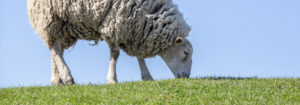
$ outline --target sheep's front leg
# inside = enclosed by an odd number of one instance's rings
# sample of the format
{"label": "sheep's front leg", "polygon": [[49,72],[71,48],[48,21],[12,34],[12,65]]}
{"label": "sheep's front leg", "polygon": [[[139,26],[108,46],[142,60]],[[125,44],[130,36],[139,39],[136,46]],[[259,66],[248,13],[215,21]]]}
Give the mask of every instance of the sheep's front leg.
{"label": "sheep's front leg", "polygon": [[[54,43],[56,44],[52,45],[50,49],[53,56],[53,61],[56,65],[56,67],[58,71],[59,75],[60,79],[62,79],[63,80],[65,84],[71,85],[74,84],[74,81],[70,71],[69,68],[65,62],[63,58],[63,54],[64,50],[59,43]],[[57,71],[55,72],[53,73],[57,73]]]}
{"label": "sheep's front leg", "polygon": [[139,65],[141,73],[142,80],[146,81],[147,80],[153,80],[152,76],[151,76],[150,72],[149,72],[144,59],[140,58],[137,58],[138,60]]}
{"label": "sheep's front leg", "polygon": [[116,69],[116,65],[118,57],[120,53],[120,51],[119,47],[116,46],[112,44],[109,44],[110,50],[110,62],[107,78],[107,83],[112,84],[119,82],[117,80]]}

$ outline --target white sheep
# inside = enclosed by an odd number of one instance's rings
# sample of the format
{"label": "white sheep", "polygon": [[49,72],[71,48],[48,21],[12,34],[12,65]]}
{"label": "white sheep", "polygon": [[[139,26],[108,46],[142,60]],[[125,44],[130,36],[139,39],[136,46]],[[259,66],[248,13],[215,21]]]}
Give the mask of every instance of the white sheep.
{"label": "white sheep", "polygon": [[143,80],[153,80],[153,79],[149,72],[145,63],[144,58],[160,55],[174,74],[176,78],[183,77],[189,77],[191,69],[193,48],[191,44],[186,38],[190,30],[190,28],[184,20],[182,15],[178,10],[176,5],[170,0],[28,0],[27,4],[29,19],[32,26],[35,31],[48,46],[52,55],[51,59],[52,65],[52,74],[51,81],[52,85],[71,84],[75,84],[69,69],[63,58],[63,54],[64,50],[75,44],[78,39],[90,40],[96,43],[99,41],[105,40],[108,44],[110,48],[110,64],[107,79],[107,83],[117,83],[116,72],[116,64],[119,54],[120,48],[130,56],[136,56],[140,66],[141,74]]}

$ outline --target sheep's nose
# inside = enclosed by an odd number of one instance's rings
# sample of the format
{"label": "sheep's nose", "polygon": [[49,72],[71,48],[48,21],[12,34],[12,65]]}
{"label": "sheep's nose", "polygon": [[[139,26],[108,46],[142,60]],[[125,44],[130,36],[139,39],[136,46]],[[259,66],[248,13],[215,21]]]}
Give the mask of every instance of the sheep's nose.
{"label": "sheep's nose", "polygon": [[189,78],[190,74],[191,73],[180,72],[182,73],[177,73],[176,79],[177,78]]}

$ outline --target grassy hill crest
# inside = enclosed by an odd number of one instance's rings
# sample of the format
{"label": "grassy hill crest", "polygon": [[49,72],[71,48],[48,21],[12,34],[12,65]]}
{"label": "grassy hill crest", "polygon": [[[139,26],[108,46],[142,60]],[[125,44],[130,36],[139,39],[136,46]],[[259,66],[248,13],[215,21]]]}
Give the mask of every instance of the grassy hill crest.
{"label": "grassy hill crest", "polygon": [[300,79],[293,79],[275,78],[269,79],[247,78],[236,78],[211,77],[207,78],[187,79],[178,79],[158,81],[150,81],[132,82],[109,85],[84,85],[62,86],[32,87],[5,88],[0,90],[0,105],[13,104],[38,104],[42,105],[51,104],[106,104],[110,105],[115,104],[185,104],[223,104],[277,104],[285,105],[290,104],[300,104]]}

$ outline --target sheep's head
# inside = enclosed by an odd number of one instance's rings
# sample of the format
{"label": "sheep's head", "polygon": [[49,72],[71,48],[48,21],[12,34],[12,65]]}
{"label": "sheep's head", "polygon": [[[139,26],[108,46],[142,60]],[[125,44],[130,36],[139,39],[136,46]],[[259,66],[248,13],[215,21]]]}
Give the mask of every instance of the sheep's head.
{"label": "sheep's head", "polygon": [[191,70],[192,63],[192,59],[193,49],[191,43],[186,39],[181,37],[177,37],[174,42],[172,46],[163,53],[159,55],[164,59],[164,60],[173,73],[176,78],[189,78]]}

